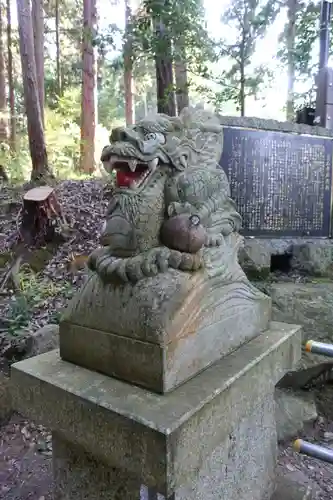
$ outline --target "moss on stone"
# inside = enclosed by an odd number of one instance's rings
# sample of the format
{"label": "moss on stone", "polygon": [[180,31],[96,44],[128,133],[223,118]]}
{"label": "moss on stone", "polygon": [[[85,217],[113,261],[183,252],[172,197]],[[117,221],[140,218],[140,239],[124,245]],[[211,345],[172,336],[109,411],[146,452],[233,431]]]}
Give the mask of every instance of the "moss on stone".
{"label": "moss on stone", "polygon": [[267,266],[267,268],[255,269],[257,268],[248,268],[243,269],[245,273],[249,280],[253,282],[258,281],[263,281],[267,280],[270,275],[270,270]]}

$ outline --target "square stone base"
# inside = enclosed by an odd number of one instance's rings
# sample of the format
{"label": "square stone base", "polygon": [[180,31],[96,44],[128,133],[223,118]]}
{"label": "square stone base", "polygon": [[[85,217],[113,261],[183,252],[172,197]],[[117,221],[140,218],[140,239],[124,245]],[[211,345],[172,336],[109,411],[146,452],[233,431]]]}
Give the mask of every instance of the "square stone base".
{"label": "square stone base", "polygon": [[271,316],[271,299],[258,290],[245,279],[239,282],[228,282],[222,286],[219,276],[208,280],[200,273],[184,273],[172,270],[168,273],[140,281],[133,286],[129,284],[119,287],[103,283],[97,275],[92,274],[79,292],[75,295],[64,313],[59,330],[60,355],[62,359],[80,366],[163,394],[171,391],[267,329]]}
{"label": "square stone base", "polygon": [[[239,424],[207,458],[198,472],[197,480],[181,486],[167,500],[236,500],[269,500],[274,491],[275,483],[275,469],[277,446],[274,413],[274,401],[267,396],[253,411],[242,420]],[[81,500],[85,498],[100,500],[163,500],[166,498],[153,489],[143,487],[138,479],[119,469],[111,468],[100,462],[95,460],[81,448],[63,440],[60,435],[53,434],[53,466],[55,481],[55,490],[54,500]]]}
{"label": "square stone base", "polygon": [[285,372],[291,370],[301,355],[301,327],[273,322],[269,330],[192,379],[168,395],[159,395],[71,364],[60,359],[59,352],[55,351],[15,364],[12,369],[15,407],[23,414],[52,428],[54,445],[55,499],[60,500],[135,500],[140,498],[140,485],[146,485],[150,490],[149,500],[249,500],[268,500],[273,491],[276,453],[276,430],[274,412],[274,387]]}
{"label": "square stone base", "polygon": [[94,460],[94,457],[79,446],[69,443],[62,439],[61,435],[54,432],[52,436],[53,454],[54,494],[54,500],[81,500],[85,499],[108,500],[140,500],[140,482],[134,478],[130,478],[128,474],[117,469],[111,468],[97,460]]}

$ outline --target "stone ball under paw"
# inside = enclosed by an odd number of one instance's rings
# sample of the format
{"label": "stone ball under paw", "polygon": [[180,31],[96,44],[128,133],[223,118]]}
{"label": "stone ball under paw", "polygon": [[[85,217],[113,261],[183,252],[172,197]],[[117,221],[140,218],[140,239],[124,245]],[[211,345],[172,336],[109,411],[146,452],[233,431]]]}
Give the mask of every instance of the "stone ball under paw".
{"label": "stone ball under paw", "polygon": [[160,234],[162,243],[169,248],[183,252],[194,254],[198,252],[204,245],[206,240],[206,230],[201,224],[199,215],[180,214],[172,217],[164,222],[162,225]]}

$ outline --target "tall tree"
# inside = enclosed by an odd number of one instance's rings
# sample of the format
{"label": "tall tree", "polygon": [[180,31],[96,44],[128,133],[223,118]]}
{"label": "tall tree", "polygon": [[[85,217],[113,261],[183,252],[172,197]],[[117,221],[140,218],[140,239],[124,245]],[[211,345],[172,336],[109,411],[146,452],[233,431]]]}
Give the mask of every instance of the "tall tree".
{"label": "tall tree", "polygon": [[231,42],[221,39],[220,44],[221,48],[220,55],[225,56],[230,60],[231,64],[230,69],[224,72],[221,76],[219,83],[225,87],[219,96],[222,101],[233,100],[236,104],[240,112],[241,116],[245,116],[245,110],[246,98],[251,95],[256,95],[260,86],[264,81],[267,72],[263,66],[255,69],[251,69],[251,59],[254,53],[257,41],[264,36],[268,28],[275,19],[281,6],[276,0],[265,0],[264,4],[261,0],[232,0],[223,17],[222,22],[230,27],[234,29],[234,38]]}
{"label": "tall tree", "polygon": [[176,89],[176,97],[178,115],[182,109],[189,106],[189,87],[187,66],[186,57],[186,52],[183,40],[183,38],[174,42],[175,49],[174,62],[175,77]]}
{"label": "tall tree", "polygon": [[12,48],[12,32],[11,23],[12,25],[11,16],[11,0],[7,0],[6,8],[7,12],[7,65],[9,98],[10,116],[10,147],[12,152],[16,152],[16,129],[15,106],[14,79],[13,57]]}
{"label": "tall tree", "polygon": [[96,20],[96,0],[83,0],[83,23],[82,60],[82,96],[81,119],[81,140],[80,163],[80,169],[87,173],[93,172],[95,167],[95,124],[96,116],[95,95],[96,73],[94,43]]}
{"label": "tall tree", "polygon": [[295,72],[295,48],[296,26],[296,18],[298,6],[298,0],[288,0],[288,19],[286,36],[287,48],[288,70],[288,79],[287,102],[287,120],[292,121],[294,120],[294,94]]}
{"label": "tall tree", "polygon": [[288,90],[286,107],[287,113],[287,119],[294,119],[294,111],[296,94],[295,91],[295,84],[298,79],[312,80],[313,73],[317,73],[318,59],[313,60],[314,53],[319,34],[319,27],[318,22],[320,14],[320,0],[287,0],[286,6],[288,11],[288,19],[279,40],[280,44],[278,56],[283,65],[287,65],[288,71]]}
{"label": "tall tree", "polygon": [[8,122],[7,117],[6,94],[6,89],[4,52],[3,33],[3,8],[2,1],[0,0],[0,144],[7,141],[7,128]]}
{"label": "tall tree", "polygon": [[40,105],[36,71],[33,30],[31,11],[31,6],[29,0],[17,0],[17,8],[20,48],[24,95],[25,104],[27,119],[29,145],[32,162],[32,168],[31,179],[34,181],[44,181],[51,173],[49,168],[43,126]]}
{"label": "tall tree", "polygon": [[157,104],[158,112],[167,114],[171,116],[176,116],[176,109],[173,74],[173,62],[171,37],[161,17],[155,24],[156,28],[156,38],[158,42],[155,58],[157,93]]}
{"label": "tall tree", "polygon": [[55,5],[55,19],[56,41],[56,68],[57,90],[57,94],[59,97],[62,95],[61,74],[61,59],[60,36],[60,17],[59,0],[56,0]]}
{"label": "tall tree", "polygon": [[[211,40],[205,27],[203,4],[202,0],[188,0],[184,3],[177,0],[143,0],[140,9],[136,12],[134,27],[134,42],[136,59],[148,54],[154,60],[156,68],[157,102],[159,111],[172,115],[176,113],[175,98],[175,87],[173,75],[173,62],[185,62],[177,57],[178,44],[186,48],[186,71],[197,72],[201,73],[202,69],[210,58],[212,54],[211,47]],[[182,79],[185,74],[182,67]]]}
{"label": "tall tree", "polygon": [[133,81],[133,54],[131,36],[131,9],[130,5],[129,0],[125,0],[125,41],[123,50],[124,56],[124,77],[125,99],[125,116],[127,125],[131,125],[135,121],[134,112],[134,104]]}
{"label": "tall tree", "polygon": [[32,19],[34,39],[34,50],[37,82],[41,117],[44,125],[44,101],[45,97],[44,86],[44,21],[43,0],[32,0]]}

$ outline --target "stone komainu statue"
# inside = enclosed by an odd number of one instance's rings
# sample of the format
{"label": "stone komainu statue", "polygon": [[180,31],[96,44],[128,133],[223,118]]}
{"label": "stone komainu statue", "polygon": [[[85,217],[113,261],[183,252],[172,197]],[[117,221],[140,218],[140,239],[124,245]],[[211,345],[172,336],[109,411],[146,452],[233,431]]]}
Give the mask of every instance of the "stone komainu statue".
{"label": "stone komainu statue", "polygon": [[[72,335],[78,345],[98,342],[98,333],[85,335],[89,329],[109,335],[118,347],[118,357],[109,362],[109,366],[98,366],[101,371],[127,379],[163,392],[174,387],[265,329],[270,318],[270,300],[249,283],[238,262],[238,251],[243,240],[238,233],[241,226],[241,218],[230,195],[230,188],[226,174],[218,165],[223,145],[223,128],[216,116],[203,110],[184,109],[178,118],[160,114],[149,116],[130,127],[116,129],[112,132],[109,145],[104,148],[101,159],[108,172],[116,171],[116,185],[107,214],[100,246],[89,257],[89,267],[92,272],[83,288],[74,299],[65,313],[60,331],[63,357],[76,362],[68,347]],[[154,364],[146,352],[154,347],[157,358],[163,352],[162,369],[152,366],[135,370],[122,366],[134,350],[141,364]],[[93,363],[88,360],[85,365],[92,368]],[[160,380],[157,374],[158,369],[162,370]],[[187,368],[190,362],[193,366],[192,371]]]}

